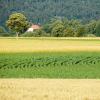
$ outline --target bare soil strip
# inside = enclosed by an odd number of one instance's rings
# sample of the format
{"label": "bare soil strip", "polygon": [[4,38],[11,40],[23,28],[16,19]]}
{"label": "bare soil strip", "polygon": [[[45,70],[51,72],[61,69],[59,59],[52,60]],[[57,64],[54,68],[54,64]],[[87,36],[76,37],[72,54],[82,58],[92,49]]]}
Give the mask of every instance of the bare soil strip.
{"label": "bare soil strip", "polygon": [[100,80],[80,80],[74,79],[76,80],[70,79],[71,80],[63,79],[0,79],[0,100],[100,100]]}

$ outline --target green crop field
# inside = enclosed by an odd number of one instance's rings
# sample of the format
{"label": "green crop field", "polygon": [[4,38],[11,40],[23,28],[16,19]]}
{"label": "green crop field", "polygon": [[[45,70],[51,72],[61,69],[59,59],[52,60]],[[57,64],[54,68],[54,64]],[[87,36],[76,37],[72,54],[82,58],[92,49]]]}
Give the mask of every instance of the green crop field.
{"label": "green crop field", "polygon": [[1,79],[3,77],[8,78],[6,77],[16,78],[14,77],[33,78],[100,78],[100,53],[96,52],[86,53],[88,52],[75,53],[77,52],[69,53],[58,53],[54,52],[56,53],[27,53],[19,54],[21,53],[11,54],[12,53],[6,54],[0,54],[0,75]]}
{"label": "green crop field", "polygon": [[100,78],[100,39],[98,38],[93,38],[95,39],[89,38],[91,39],[81,38],[36,38],[18,38],[20,39],[12,38],[1,38],[0,41],[0,77],[3,78]]}

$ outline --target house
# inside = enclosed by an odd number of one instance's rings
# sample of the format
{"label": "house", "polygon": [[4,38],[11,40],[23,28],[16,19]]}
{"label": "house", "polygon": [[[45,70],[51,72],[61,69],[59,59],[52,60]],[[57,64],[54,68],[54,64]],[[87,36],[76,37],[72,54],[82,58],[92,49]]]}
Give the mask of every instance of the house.
{"label": "house", "polygon": [[32,31],[37,30],[41,28],[40,25],[32,24],[33,25],[29,28],[28,28],[27,32],[34,32]]}

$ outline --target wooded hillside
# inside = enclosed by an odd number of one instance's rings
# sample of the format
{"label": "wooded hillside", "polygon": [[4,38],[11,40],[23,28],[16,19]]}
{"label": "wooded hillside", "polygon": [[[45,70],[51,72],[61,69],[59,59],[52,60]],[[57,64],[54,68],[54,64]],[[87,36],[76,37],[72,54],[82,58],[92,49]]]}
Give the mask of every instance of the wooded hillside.
{"label": "wooded hillside", "polygon": [[5,22],[10,14],[13,12],[20,12],[26,15],[27,18],[28,16],[29,21],[36,23],[38,23],[42,24],[46,22],[50,19],[55,16],[60,17],[67,17],[69,19],[81,19],[86,22],[87,21],[93,19],[99,19],[100,17],[100,0],[0,0],[0,23],[1,25],[5,25]]}

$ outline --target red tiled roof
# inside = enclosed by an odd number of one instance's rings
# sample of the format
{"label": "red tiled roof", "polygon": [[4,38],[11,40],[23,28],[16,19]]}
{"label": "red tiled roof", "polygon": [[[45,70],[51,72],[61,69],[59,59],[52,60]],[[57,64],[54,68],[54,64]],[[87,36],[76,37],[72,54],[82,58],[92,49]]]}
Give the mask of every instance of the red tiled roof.
{"label": "red tiled roof", "polygon": [[31,27],[31,28],[36,29],[40,29],[40,26],[38,25],[33,24]]}

